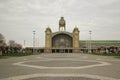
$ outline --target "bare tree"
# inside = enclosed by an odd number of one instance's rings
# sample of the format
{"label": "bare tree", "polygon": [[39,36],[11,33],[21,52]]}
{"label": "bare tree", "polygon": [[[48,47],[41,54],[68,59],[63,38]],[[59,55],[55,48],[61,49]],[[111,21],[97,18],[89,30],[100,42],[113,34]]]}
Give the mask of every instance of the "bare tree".
{"label": "bare tree", "polygon": [[5,53],[5,47],[8,45],[6,45],[4,36],[0,33],[0,55],[2,55],[2,53]]}
{"label": "bare tree", "polygon": [[19,53],[21,51],[22,47],[23,46],[17,43],[13,40],[9,40],[8,45],[9,43],[8,47],[9,46],[10,53]]}
{"label": "bare tree", "polygon": [[4,37],[0,32],[0,43],[5,43],[5,38]]}
{"label": "bare tree", "polygon": [[15,43],[16,44],[14,40],[9,40],[8,45],[9,43],[9,47],[15,47]]}

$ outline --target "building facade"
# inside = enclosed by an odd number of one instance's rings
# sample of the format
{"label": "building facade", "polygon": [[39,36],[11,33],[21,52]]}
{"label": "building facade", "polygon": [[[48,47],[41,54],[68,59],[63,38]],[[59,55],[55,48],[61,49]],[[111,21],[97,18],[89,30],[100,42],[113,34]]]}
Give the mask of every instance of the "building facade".
{"label": "building facade", "polygon": [[60,53],[64,52],[62,53],[68,52],[69,54],[69,52],[73,53],[71,52],[78,53],[80,52],[79,36],[79,30],[76,26],[74,29],[72,33],[71,32],[67,32],[66,29],[66,24],[64,18],[65,17],[61,17],[61,19],[59,21],[59,30],[56,32],[52,32],[51,28],[50,27],[46,28],[45,35],[45,48],[44,52],[47,53],[52,53],[50,52],[55,53],[57,53],[62,52]]}
{"label": "building facade", "polygon": [[[120,40],[80,40],[80,35],[79,37],[80,32],[78,28],[76,26],[73,30],[73,32],[70,32],[66,31],[66,22],[64,18],[65,17],[61,17],[59,21],[59,28],[57,32],[53,32],[50,27],[46,28],[45,33],[45,47],[39,48],[41,47],[35,48],[37,50],[34,50],[40,53],[90,53],[88,52],[92,53],[90,52],[95,53],[120,53]],[[33,47],[28,47],[24,50],[31,52],[33,52]]]}
{"label": "building facade", "polygon": [[120,53],[120,40],[90,40],[92,41],[88,40],[80,40],[81,50],[83,53],[87,53],[90,49],[89,45],[90,46],[91,44],[91,49],[92,53]]}

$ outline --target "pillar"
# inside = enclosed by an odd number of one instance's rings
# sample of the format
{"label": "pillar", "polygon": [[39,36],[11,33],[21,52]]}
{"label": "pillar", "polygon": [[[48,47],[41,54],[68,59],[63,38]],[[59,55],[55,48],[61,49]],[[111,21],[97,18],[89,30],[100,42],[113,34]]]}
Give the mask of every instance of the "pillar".
{"label": "pillar", "polygon": [[50,28],[48,27],[45,32],[45,51],[43,52],[47,53],[51,53],[52,51],[52,32]]}
{"label": "pillar", "polygon": [[79,31],[77,27],[75,27],[73,31],[73,53],[79,53],[80,52],[80,48],[79,35]]}

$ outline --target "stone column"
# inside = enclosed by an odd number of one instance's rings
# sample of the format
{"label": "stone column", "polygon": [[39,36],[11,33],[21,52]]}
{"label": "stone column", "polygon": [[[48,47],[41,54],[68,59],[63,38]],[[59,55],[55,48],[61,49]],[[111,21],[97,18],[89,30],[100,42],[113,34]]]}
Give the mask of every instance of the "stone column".
{"label": "stone column", "polygon": [[79,37],[79,31],[77,27],[75,27],[73,31],[73,52],[75,53],[79,53],[80,52],[80,48]]}
{"label": "stone column", "polygon": [[45,32],[45,51],[43,52],[47,53],[51,53],[52,51],[52,32],[50,28],[48,27]]}

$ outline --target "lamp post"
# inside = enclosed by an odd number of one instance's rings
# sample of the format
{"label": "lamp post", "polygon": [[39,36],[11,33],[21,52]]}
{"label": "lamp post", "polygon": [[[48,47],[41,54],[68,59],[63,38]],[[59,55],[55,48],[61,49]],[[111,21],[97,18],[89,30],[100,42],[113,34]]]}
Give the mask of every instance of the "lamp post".
{"label": "lamp post", "polygon": [[89,46],[89,53],[91,53],[91,37],[92,31],[90,29],[89,33],[90,37]]}
{"label": "lamp post", "polygon": [[35,51],[35,31],[33,31],[33,54]]}
{"label": "lamp post", "polygon": [[24,40],[23,47],[24,45],[24,49],[26,45],[26,40]]}

